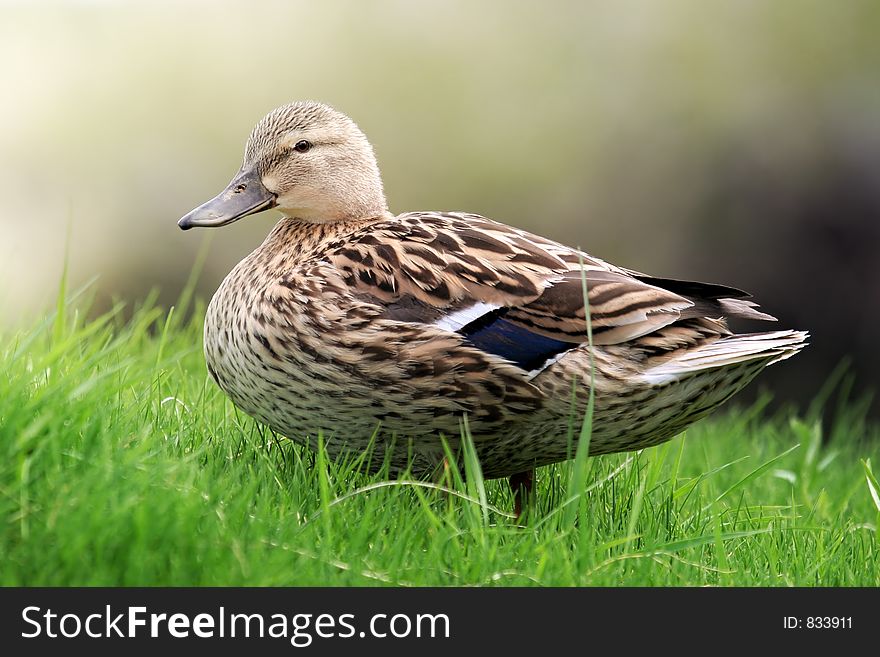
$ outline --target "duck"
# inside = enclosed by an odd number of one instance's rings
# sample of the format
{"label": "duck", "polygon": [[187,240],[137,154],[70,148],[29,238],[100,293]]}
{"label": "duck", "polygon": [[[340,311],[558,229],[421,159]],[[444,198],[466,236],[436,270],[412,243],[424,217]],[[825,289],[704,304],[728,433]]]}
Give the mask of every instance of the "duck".
{"label": "duck", "polygon": [[314,448],[320,443],[332,459],[346,454],[363,457],[369,471],[430,477],[470,440],[484,478],[509,478],[517,518],[533,489],[535,468],[572,458],[585,417],[589,456],[637,450],[667,442],[730,399],[766,367],[795,355],[807,344],[808,332],[796,330],[733,333],[728,319],[774,321],[742,290],[724,285],[651,276],[611,264],[581,250],[477,214],[453,211],[389,212],[375,151],[354,120],[321,101],[296,101],[273,110],[258,122],[247,139],[242,166],[222,192],[179,219],[180,229],[221,227],[273,208],[282,215],[263,242],[228,273],[208,304],[204,326],[204,351],[209,374],[237,408],[284,437]]}

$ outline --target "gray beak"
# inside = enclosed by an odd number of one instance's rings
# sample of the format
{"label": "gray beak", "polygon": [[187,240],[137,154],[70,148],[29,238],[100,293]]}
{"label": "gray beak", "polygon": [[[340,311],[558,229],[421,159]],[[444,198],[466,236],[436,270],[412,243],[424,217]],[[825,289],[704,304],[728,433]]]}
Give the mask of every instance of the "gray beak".
{"label": "gray beak", "polygon": [[248,215],[272,208],[276,205],[276,196],[265,188],[261,182],[259,175],[251,170],[239,172],[222,192],[214,198],[194,209],[179,220],[178,225],[183,231],[196,227],[221,227],[232,223]]}

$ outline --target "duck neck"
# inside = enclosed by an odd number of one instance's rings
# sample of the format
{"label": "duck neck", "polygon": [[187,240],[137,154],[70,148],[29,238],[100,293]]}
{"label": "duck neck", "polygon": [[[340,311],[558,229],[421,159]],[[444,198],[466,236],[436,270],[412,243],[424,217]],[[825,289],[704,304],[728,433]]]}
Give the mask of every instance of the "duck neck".
{"label": "duck neck", "polygon": [[311,258],[366,226],[381,221],[393,218],[392,214],[386,211],[374,216],[358,219],[320,223],[308,221],[294,217],[284,217],[277,223],[259,249],[266,256],[272,257],[283,252],[288,258],[292,257],[297,261],[301,262]]}

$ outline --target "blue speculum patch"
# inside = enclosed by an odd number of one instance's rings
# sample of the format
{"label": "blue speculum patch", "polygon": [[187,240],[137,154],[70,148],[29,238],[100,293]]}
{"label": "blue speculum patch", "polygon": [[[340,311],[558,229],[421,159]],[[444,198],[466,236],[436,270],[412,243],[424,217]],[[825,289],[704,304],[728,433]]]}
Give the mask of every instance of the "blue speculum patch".
{"label": "blue speculum patch", "polygon": [[525,370],[532,370],[538,368],[550,358],[573,347],[571,343],[560,341],[540,335],[507,320],[500,316],[490,323],[476,328],[477,321],[467,326],[460,331],[473,345],[482,350],[502,357],[513,362]]}

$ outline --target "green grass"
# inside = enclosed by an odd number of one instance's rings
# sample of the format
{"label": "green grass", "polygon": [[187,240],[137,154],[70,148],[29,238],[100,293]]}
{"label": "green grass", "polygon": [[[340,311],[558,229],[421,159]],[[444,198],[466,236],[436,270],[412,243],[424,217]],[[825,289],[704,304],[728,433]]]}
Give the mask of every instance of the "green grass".
{"label": "green grass", "polygon": [[868,458],[878,453],[878,434],[855,413],[843,414],[832,435],[823,440],[816,408],[803,419],[764,416],[760,408],[717,415],[663,446],[636,453],[585,459],[538,470],[537,500],[521,528],[508,515],[513,499],[505,481],[483,481],[473,459],[465,459],[466,482],[453,471],[450,494],[430,482],[393,481],[361,473],[357,461],[336,463],[278,437],[234,409],[207,376],[201,349],[201,307],[190,323],[147,303],[127,321],[120,310],[86,322],[74,303],[63,303],[41,324],[0,341],[0,584],[11,585],[752,585],[880,585],[877,551],[880,490]]}

